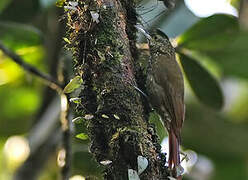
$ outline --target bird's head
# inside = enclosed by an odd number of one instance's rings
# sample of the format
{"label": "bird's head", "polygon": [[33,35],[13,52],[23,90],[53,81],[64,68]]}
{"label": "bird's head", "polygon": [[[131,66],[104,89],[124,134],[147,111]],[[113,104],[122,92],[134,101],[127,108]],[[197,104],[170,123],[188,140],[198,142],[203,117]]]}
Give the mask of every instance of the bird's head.
{"label": "bird's head", "polygon": [[158,53],[166,53],[167,51],[172,49],[172,46],[167,35],[165,33],[158,29],[155,30],[155,31],[150,34],[150,39],[148,39],[150,50],[151,52]]}
{"label": "bird's head", "polygon": [[164,32],[159,29],[157,29],[150,34],[148,33],[142,28],[138,26],[135,26],[138,30],[139,31],[145,36],[148,41],[149,46],[151,54],[165,54],[169,53],[169,54],[173,53],[174,49],[171,44],[168,37]]}

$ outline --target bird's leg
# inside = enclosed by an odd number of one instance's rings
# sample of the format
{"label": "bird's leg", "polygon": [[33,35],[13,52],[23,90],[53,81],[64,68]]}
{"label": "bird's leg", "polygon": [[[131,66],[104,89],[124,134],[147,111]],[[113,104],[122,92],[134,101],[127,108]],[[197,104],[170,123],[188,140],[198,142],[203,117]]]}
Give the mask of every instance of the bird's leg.
{"label": "bird's leg", "polygon": [[179,177],[183,174],[184,170],[184,169],[180,164],[175,167],[176,171],[176,176]]}

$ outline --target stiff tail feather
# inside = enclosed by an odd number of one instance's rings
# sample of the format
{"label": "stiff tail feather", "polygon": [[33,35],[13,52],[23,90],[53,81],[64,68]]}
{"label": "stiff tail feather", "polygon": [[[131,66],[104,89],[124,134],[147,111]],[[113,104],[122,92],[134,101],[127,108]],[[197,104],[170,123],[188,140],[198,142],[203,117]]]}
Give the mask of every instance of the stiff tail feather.
{"label": "stiff tail feather", "polygon": [[182,180],[182,177],[180,173],[178,175],[178,169],[180,169],[181,168],[180,163],[179,145],[179,141],[174,133],[175,132],[170,131],[169,134],[169,159],[168,161],[169,169],[173,170],[173,176],[176,177],[177,180]]}

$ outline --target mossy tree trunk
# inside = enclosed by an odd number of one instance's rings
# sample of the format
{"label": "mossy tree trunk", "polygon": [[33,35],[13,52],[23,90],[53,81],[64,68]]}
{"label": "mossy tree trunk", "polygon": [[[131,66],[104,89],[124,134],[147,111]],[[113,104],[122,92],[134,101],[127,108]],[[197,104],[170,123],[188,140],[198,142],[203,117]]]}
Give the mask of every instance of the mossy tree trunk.
{"label": "mossy tree trunk", "polygon": [[67,24],[68,28],[67,37],[69,41],[67,45],[73,53],[75,64],[75,74],[81,76],[83,80],[83,86],[79,97],[83,100],[76,108],[77,113],[84,118],[87,114],[89,118],[86,122],[91,143],[90,150],[98,162],[106,160],[113,162],[105,166],[106,170],[104,175],[105,179],[113,179],[117,180],[128,179],[128,169],[132,169],[137,170],[137,156],[140,155],[148,159],[149,165],[147,169],[140,175],[140,179],[167,179],[167,170],[164,165],[165,161],[164,155],[160,153],[160,146],[153,126],[148,121],[148,111],[146,111],[144,98],[133,86],[137,86],[137,82],[142,82],[142,77],[139,72],[140,67],[135,62],[138,57],[138,52],[135,45],[136,41],[136,30],[133,24],[136,24],[137,18],[135,11],[135,0],[86,0],[78,2],[77,10],[68,10],[67,15],[68,22]]}

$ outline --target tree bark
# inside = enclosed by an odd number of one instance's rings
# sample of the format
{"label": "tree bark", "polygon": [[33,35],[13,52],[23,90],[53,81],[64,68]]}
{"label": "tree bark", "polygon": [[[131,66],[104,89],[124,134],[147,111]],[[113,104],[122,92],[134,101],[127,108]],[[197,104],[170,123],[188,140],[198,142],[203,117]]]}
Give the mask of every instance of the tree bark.
{"label": "tree bark", "polygon": [[[135,12],[135,0],[85,0],[80,2],[77,6],[68,9],[67,16],[67,36],[68,44],[65,46],[73,52],[75,64],[75,74],[81,76],[83,80],[83,85],[79,97],[83,100],[77,106],[76,110],[78,115],[84,117],[88,129],[88,133],[91,141],[90,150],[98,162],[109,160],[113,162],[106,166],[104,177],[106,179],[115,179],[117,180],[128,179],[128,169],[133,169],[137,171],[137,156],[142,156],[148,159],[149,165],[147,169],[140,175],[140,179],[167,179],[167,168],[164,166],[165,162],[165,156],[160,151],[160,145],[153,125],[149,124],[148,120],[149,114],[145,107],[144,98],[135,88],[137,85],[137,81],[142,83],[143,74],[139,71],[140,67],[136,63],[138,56],[138,52],[136,48],[136,30],[134,26],[137,20],[137,16]],[[69,1],[67,2],[70,7]]]}

